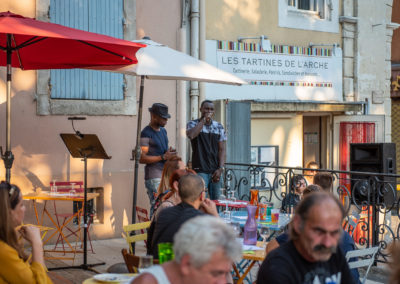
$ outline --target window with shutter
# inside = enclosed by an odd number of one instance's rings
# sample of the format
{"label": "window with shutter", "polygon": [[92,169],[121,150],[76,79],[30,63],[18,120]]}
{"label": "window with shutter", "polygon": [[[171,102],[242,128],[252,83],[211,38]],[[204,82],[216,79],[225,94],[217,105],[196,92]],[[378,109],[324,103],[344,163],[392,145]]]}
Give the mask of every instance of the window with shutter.
{"label": "window with shutter", "polygon": [[[55,0],[51,0],[50,5],[50,21],[62,25],[83,30],[111,36],[118,38],[123,38],[123,0]],[[51,99],[96,100],[123,100],[124,92],[123,75],[106,72],[77,69],[70,70],[51,70]]]}
{"label": "window with shutter", "polygon": [[[37,89],[36,98],[38,115],[137,115],[136,94],[136,77],[106,72],[76,69],[74,70],[37,70]],[[129,0],[36,0],[36,16],[38,20],[57,23],[71,27],[124,39],[129,40],[135,40],[136,32],[136,10],[135,1]]]}

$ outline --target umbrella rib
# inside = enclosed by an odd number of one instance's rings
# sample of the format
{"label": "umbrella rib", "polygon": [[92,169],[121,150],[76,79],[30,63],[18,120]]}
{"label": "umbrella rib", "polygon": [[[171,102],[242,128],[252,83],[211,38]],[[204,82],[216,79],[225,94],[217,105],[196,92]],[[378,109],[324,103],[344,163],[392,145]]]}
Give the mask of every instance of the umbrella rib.
{"label": "umbrella rib", "polygon": [[[44,37],[37,39],[39,37],[35,36],[37,37],[32,37],[32,38],[24,42],[19,45],[14,47],[15,50],[17,50],[36,43],[45,39],[47,39],[47,37]],[[36,39],[38,40],[35,40]]]}
{"label": "umbrella rib", "polygon": [[122,58],[125,59],[129,60],[129,61],[133,62],[133,60],[132,59],[127,57],[114,52],[108,50],[95,45],[81,40],[77,40],[82,43],[98,49],[111,54]]}
{"label": "umbrella rib", "polygon": [[[16,48],[17,56],[19,63],[21,69],[24,69],[22,63],[19,52],[18,48],[17,50]],[[14,35],[12,35],[12,39],[14,43],[14,46],[17,46]]]}

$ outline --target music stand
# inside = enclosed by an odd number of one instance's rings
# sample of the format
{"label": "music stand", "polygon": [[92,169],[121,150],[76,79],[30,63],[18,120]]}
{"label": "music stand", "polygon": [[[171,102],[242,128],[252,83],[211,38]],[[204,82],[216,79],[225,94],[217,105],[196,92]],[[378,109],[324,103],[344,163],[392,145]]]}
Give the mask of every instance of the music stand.
{"label": "music stand", "polygon": [[63,141],[70,153],[73,158],[82,158],[84,165],[84,229],[83,260],[83,264],[76,266],[72,266],[51,268],[48,270],[69,269],[79,269],[90,270],[99,273],[96,271],[92,267],[100,265],[104,265],[106,263],[87,264],[87,235],[88,231],[87,222],[87,159],[111,159],[111,156],[108,156],[98,138],[96,134],[85,134],[77,133],[75,134],[60,134]]}

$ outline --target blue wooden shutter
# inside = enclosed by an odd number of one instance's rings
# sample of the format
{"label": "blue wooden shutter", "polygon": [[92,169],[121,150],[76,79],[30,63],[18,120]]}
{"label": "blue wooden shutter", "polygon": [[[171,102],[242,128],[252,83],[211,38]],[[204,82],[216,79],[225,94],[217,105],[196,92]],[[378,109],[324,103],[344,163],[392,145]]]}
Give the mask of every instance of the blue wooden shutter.
{"label": "blue wooden shutter", "polygon": [[[83,30],[107,35],[123,39],[123,0],[51,0],[50,9],[50,18],[52,22]],[[73,99],[96,100],[124,100],[123,87],[124,82],[122,74],[115,74],[107,72],[74,69],[72,70],[51,70],[51,99]]]}

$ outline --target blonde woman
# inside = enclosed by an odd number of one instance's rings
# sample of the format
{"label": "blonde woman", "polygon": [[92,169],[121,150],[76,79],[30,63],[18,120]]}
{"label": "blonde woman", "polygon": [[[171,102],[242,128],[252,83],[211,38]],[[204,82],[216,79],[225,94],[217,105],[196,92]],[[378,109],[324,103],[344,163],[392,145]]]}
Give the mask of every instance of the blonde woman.
{"label": "blonde woman", "polygon": [[[39,229],[31,226],[20,226],[23,222],[25,210],[25,206],[22,199],[22,194],[19,188],[6,182],[0,182],[0,210],[1,214],[0,231],[0,283],[52,283],[46,272],[46,267],[44,262],[43,247]],[[28,262],[28,257],[24,252],[22,244],[18,240],[18,233],[32,245],[32,260]],[[17,233],[16,227],[20,228]]]}

